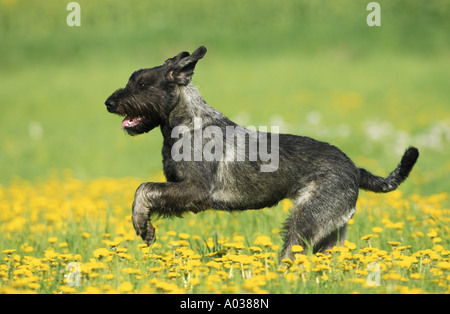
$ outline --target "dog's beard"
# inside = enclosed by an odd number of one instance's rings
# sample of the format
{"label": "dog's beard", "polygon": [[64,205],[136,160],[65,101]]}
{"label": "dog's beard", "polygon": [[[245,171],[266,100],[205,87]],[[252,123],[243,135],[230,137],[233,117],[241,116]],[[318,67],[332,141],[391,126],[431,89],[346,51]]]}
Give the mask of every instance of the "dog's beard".
{"label": "dog's beard", "polygon": [[122,130],[125,130],[128,134],[133,136],[136,135],[149,132],[150,131],[159,125],[158,121],[154,121],[157,119],[152,119],[151,117],[145,116],[141,116],[133,118],[132,118],[128,116],[122,121]]}
{"label": "dog's beard", "polygon": [[149,132],[154,128],[159,125],[159,121],[157,113],[153,110],[150,110],[148,105],[140,105],[124,103],[125,104],[120,105],[116,114],[125,117],[122,121],[121,125],[121,129],[126,131],[130,135],[136,135]]}

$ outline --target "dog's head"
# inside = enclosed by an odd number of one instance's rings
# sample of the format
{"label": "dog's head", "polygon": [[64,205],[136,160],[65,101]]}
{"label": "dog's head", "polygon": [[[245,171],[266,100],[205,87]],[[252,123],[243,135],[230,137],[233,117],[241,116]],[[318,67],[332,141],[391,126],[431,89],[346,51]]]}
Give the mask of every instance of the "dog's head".
{"label": "dog's head", "polygon": [[131,76],[125,88],[120,89],[116,91],[106,100],[105,104],[109,112],[125,117],[122,122],[122,129],[126,130],[130,135],[135,135],[148,132],[166,121],[170,113],[177,103],[179,97],[177,91],[180,87],[188,85],[192,78],[196,64],[206,53],[206,48],[201,46],[191,54],[187,52],[181,52],[176,56],[165,61],[163,65],[157,67],[135,71]]}

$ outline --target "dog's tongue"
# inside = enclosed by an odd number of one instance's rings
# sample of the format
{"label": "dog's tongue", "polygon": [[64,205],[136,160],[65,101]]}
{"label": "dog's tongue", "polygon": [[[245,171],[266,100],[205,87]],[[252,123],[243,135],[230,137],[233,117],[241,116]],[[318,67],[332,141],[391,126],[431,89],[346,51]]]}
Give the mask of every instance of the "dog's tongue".
{"label": "dog's tongue", "polygon": [[121,125],[122,130],[127,127],[133,127],[139,124],[144,118],[145,117],[138,117],[134,118],[126,117],[122,122],[122,127]]}
{"label": "dog's tongue", "polygon": [[131,121],[131,118],[130,117],[126,117],[122,122],[121,130],[122,128],[122,130],[127,126],[128,126]]}

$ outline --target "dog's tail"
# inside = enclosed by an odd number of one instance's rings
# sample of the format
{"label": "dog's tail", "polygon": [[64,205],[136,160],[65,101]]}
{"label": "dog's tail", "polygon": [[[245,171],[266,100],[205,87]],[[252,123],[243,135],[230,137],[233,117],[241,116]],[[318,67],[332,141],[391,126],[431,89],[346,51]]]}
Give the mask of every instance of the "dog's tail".
{"label": "dog's tail", "polygon": [[362,189],[375,192],[381,192],[386,193],[395,190],[408,176],[419,156],[419,152],[417,148],[413,147],[409,147],[405,152],[398,166],[388,177],[384,178],[376,176],[361,168],[359,168],[360,180],[359,186]]}

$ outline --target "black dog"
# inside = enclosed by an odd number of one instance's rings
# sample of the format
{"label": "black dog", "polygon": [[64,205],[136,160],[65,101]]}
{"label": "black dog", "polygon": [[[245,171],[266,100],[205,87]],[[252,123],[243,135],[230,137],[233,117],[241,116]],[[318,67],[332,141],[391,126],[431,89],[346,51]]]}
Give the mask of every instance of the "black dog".
{"label": "black dog", "polygon": [[137,189],[132,209],[132,219],[135,230],[148,245],[153,241],[155,231],[149,219],[153,216],[180,216],[187,211],[196,213],[210,208],[229,211],[256,209],[273,206],[286,197],[294,201],[294,206],[284,227],[284,245],[281,258],[292,258],[291,246],[298,244],[315,252],[343,243],[347,223],[354,213],[359,188],[376,192],[388,192],[396,189],[408,176],[418,157],[418,150],[413,147],[408,148],[396,169],[386,178],[376,176],[363,169],[356,167],[350,159],[336,147],[310,138],[285,134],[277,134],[247,129],[239,126],[208,105],[194,86],[190,83],[196,63],[206,54],[206,48],[202,46],[191,54],[183,52],[168,60],[161,66],[136,71],[131,76],[125,88],[117,90],[105,101],[108,111],[125,117],[121,126],[131,135],[146,133],[159,125],[164,139],[162,151],[164,172],[168,183],[144,183]]}

